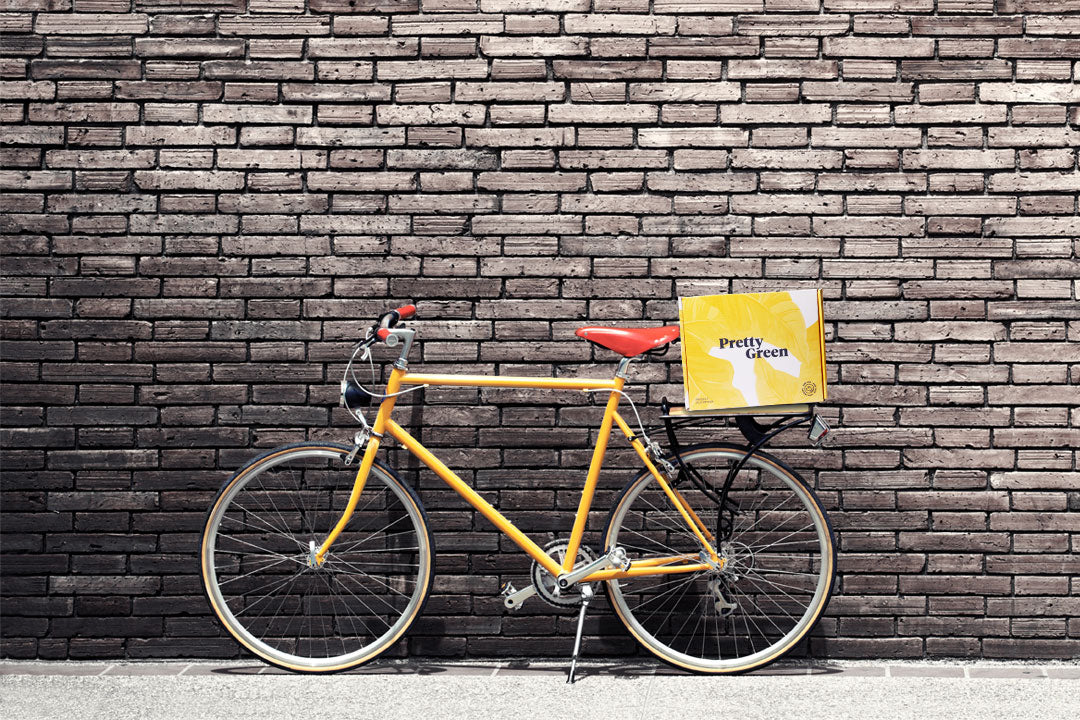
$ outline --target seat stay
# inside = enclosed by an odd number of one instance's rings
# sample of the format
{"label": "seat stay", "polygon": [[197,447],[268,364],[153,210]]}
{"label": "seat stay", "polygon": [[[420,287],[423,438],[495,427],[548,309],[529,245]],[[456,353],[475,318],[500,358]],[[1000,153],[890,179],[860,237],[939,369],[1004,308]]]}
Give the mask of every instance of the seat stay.
{"label": "seat stay", "polygon": [[689,529],[693,531],[702,548],[713,562],[720,560],[717,552],[713,545],[705,535],[706,530],[697,514],[686,504],[682,498],[670,485],[649,457],[646,449],[623,418],[616,413],[615,420],[637,454],[667,496],[669,501],[679,512]]}

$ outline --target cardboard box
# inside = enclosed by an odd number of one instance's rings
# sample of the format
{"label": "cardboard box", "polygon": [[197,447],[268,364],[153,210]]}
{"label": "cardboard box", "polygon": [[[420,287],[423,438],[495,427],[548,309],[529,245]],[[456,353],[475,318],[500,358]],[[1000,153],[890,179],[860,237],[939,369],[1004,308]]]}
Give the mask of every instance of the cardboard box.
{"label": "cardboard box", "polygon": [[687,411],[711,411],[736,408],[822,402],[827,398],[821,290],[798,290],[785,292],[716,295],[679,298],[685,401]]}

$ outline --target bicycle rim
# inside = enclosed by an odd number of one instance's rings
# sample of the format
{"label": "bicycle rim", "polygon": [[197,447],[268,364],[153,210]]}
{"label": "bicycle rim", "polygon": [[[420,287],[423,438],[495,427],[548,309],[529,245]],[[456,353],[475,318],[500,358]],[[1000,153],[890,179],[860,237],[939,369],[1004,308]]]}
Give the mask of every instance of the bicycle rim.
{"label": "bicycle rim", "polygon": [[215,613],[235,639],[265,661],[295,671],[328,672],[354,667],[382,654],[402,636],[422,608],[432,577],[432,542],[421,506],[409,490],[390,472],[376,464],[372,468],[354,514],[320,566],[312,566],[308,559],[341,517],[352,488],[358,463],[343,464],[349,449],[332,445],[303,444],[274,451],[244,467],[226,484],[210,510],[202,544],[202,572],[205,589]]}
{"label": "bicycle rim", "polygon": [[[739,509],[730,516],[734,529],[720,547],[724,568],[684,574],[646,576],[608,581],[610,602],[628,629],[645,647],[669,663],[697,672],[732,673],[755,669],[786,655],[809,633],[827,605],[835,573],[835,551],[827,518],[815,496],[795,474],[766,455],[754,455],[738,475],[729,496]],[[622,546],[633,559],[683,554],[696,557],[701,550],[697,540],[650,474],[633,479],[616,502],[606,533],[606,547]],[[713,487],[720,488],[729,469],[743,454],[736,448],[712,446],[685,450],[681,457]],[[717,533],[717,505],[689,482],[678,488],[710,533]]]}

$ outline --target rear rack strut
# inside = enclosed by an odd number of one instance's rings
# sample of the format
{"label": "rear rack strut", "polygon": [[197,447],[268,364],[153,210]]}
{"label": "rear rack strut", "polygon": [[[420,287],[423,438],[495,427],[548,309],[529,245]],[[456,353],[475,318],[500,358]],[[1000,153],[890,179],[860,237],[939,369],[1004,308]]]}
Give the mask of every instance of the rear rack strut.
{"label": "rear rack strut", "polygon": [[[662,417],[667,437],[678,468],[678,475],[672,485],[687,479],[718,505],[718,538],[729,538],[733,523],[733,515],[739,508],[727,496],[735,479],[750,457],[780,433],[795,427],[810,423],[810,439],[816,446],[829,430],[825,421],[816,415],[813,404],[784,405],[761,408],[738,408],[719,411],[689,412],[682,406],[672,406],[665,397],[661,402]],[[744,455],[730,468],[720,492],[708,484],[695,469],[682,458],[682,447],[676,433],[679,428],[700,427],[724,423],[731,418],[748,442]],[[754,416],[777,418],[764,424],[758,422]]]}

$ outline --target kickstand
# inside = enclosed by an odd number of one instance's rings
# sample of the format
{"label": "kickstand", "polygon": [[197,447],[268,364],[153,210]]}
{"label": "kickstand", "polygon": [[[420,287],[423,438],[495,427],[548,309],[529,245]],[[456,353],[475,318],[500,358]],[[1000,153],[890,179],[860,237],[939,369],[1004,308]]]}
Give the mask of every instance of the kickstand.
{"label": "kickstand", "polygon": [[588,606],[594,594],[590,584],[582,584],[580,588],[581,602],[573,652],[567,682],[569,684],[573,684],[575,680],[575,672],[577,660],[579,655],[582,637],[583,625]]}

